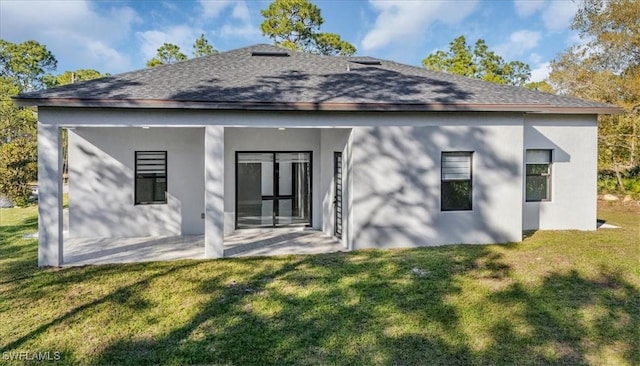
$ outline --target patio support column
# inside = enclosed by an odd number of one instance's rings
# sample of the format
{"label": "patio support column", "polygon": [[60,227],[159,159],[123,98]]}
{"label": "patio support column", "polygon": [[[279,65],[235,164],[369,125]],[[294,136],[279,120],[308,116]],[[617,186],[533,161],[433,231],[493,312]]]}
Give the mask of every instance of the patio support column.
{"label": "patio support column", "polygon": [[46,125],[38,122],[38,213],[39,217],[38,228],[38,267],[63,265],[63,226],[62,203],[62,184],[61,175],[63,159],[60,127],[56,125]]}
{"label": "patio support column", "polygon": [[220,258],[224,256],[224,145],[224,126],[207,126],[205,129],[205,197],[205,258]]}

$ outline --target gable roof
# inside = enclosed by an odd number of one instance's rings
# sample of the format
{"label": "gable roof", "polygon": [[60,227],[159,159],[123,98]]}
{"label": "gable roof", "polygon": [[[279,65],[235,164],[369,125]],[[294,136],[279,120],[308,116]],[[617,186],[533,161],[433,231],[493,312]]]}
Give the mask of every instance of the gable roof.
{"label": "gable roof", "polygon": [[115,75],[99,79],[19,95],[13,98],[20,105],[72,107],[180,108],[243,110],[303,110],[390,111],[515,111],[545,113],[620,113],[621,109],[611,105],[535,91],[524,88],[487,82],[370,57],[350,57],[326,56],[292,51],[269,45],[255,45],[218,54],[192,59],[177,63]]}

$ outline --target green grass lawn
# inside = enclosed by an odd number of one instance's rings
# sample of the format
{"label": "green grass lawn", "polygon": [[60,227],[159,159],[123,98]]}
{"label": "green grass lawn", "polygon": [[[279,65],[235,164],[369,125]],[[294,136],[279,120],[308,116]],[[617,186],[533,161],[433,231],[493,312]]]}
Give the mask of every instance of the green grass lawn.
{"label": "green grass lawn", "polygon": [[456,246],[402,250],[371,250],[323,255],[166,262],[78,267],[61,269],[37,269],[37,242],[22,235],[36,231],[36,208],[0,209],[0,365],[17,352],[49,352],[50,358],[59,353],[61,363],[86,364],[399,364],[591,364],[595,365],[640,364],[640,210],[639,206],[601,205],[598,216],[623,228],[593,232],[537,232],[518,245]]}

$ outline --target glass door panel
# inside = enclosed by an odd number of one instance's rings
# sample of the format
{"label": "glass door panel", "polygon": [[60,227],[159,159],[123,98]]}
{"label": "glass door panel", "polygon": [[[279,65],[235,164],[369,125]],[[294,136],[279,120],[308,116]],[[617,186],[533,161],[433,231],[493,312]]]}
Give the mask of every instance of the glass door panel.
{"label": "glass door panel", "polygon": [[238,220],[237,224],[239,228],[273,226],[273,195],[274,189],[273,182],[274,166],[272,153],[248,153],[246,154],[238,154],[237,168],[237,210]]}
{"label": "glass door panel", "polygon": [[311,225],[310,216],[311,170],[311,154],[307,152],[298,152],[294,153],[276,153],[276,162],[278,178],[277,197],[276,225],[306,224]]}
{"label": "glass door panel", "polygon": [[276,225],[283,226],[290,225],[293,223],[292,216],[292,200],[288,199],[280,198],[278,200],[276,220]]}

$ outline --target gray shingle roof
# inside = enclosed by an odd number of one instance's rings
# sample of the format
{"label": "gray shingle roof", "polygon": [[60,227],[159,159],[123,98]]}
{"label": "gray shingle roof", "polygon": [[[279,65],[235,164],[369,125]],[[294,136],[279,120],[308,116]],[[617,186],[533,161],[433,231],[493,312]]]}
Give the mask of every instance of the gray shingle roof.
{"label": "gray shingle roof", "polygon": [[[619,109],[610,105],[563,96],[549,94],[522,88],[486,82],[369,57],[333,57],[291,51],[268,45],[255,45],[218,54],[153,68],[145,69],[51,89],[22,94],[14,98],[20,105],[61,106],[103,106],[240,109],[321,109],[356,110],[505,110],[543,112],[586,113],[615,113]],[[256,54],[286,52],[288,56]]]}

